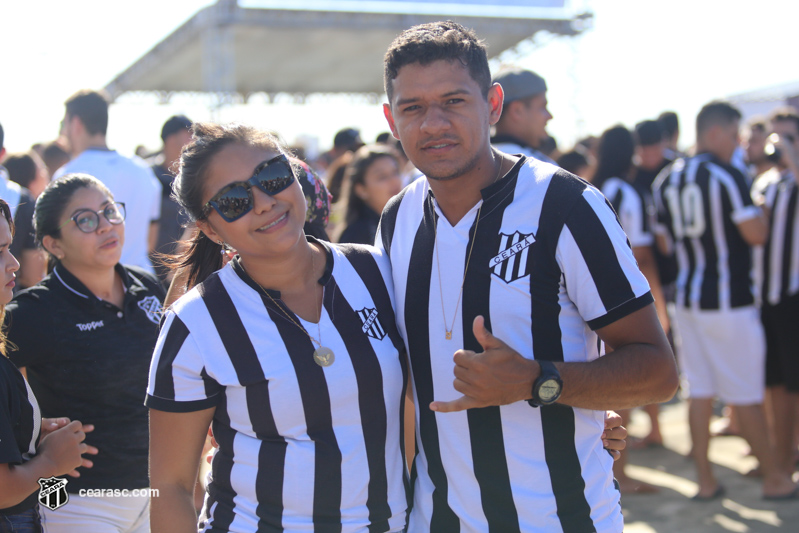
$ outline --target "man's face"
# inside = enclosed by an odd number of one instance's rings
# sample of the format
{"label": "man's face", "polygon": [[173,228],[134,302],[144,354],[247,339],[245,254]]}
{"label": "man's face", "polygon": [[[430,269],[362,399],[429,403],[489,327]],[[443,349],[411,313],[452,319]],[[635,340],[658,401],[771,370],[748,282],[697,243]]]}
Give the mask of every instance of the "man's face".
{"label": "man's face", "polygon": [[790,120],[780,120],[772,123],[771,125],[772,133],[779,135],[781,142],[788,144],[789,142],[794,154],[799,153],[799,129],[794,121]]}
{"label": "man's face", "polygon": [[529,128],[529,135],[527,140],[530,145],[537,148],[543,140],[548,136],[546,129],[547,124],[553,117],[548,109],[548,103],[546,93],[541,93],[523,102],[526,110],[526,122]]}
{"label": "man's face", "polygon": [[67,114],[65,114],[60,126],[60,137],[64,140],[66,145],[65,148],[68,152],[73,152],[75,122],[74,118]]}
{"label": "man's face", "polygon": [[761,162],[765,159],[765,147],[767,135],[764,129],[754,127],[756,128],[749,128],[746,135],[745,147],[748,161],[753,164],[757,164]]}
{"label": "man's face", "polygon": [[713,152],[724,161],[729,162],[740,143],[740,136],[739,134],[740,120],[734,120],[727,124],[722,124],[711,126],[717,130],[714,133],[714,147]]}
{"label": "man's face", "polygon": [[467,68],[457,61],[439,60],[426,65],[415,63],[403,66],[393,81],[393,100],[384,106],[384,113],[394,136],[400,140],[407,156],[418,169],[432,180],[449,180],[464,175],[478,166],[481,158],[490,155],[490,126],[498,120],[502,107],[502,89],[496,84],[490,90],[487,98],[483,96],[477,83],[471,76]]}

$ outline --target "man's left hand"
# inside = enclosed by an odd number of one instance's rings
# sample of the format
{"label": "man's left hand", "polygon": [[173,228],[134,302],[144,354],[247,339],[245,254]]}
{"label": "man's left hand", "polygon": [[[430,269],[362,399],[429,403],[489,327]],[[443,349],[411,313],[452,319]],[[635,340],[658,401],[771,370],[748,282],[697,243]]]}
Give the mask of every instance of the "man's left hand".
{"label": "man's left hand", "polygon": [[436,401],[431,402],[430,409],[439,412],[452,412],[481,407],[504,405],[530,398],[533,383],[540,372],[538,365],[533,361],[525,358],[487,330],[482,316],[477,316],[473,323],[473,332],[484,351],[479,353],[469,350],[459,350],[454,354],[455,370],[454,388],[464,396],[448,402]]}

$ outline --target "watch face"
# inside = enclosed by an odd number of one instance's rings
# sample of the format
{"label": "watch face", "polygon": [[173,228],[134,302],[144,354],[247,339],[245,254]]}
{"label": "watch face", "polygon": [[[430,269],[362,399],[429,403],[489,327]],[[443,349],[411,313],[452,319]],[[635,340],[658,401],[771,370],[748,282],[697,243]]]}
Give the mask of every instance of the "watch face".
{"label": "watch face", "polygon": [[556,400],[560,394],[561,388],[558,382],[554,379],[548,379],[540,385],[538,392],[539,397],[542,402],[550,402]]}

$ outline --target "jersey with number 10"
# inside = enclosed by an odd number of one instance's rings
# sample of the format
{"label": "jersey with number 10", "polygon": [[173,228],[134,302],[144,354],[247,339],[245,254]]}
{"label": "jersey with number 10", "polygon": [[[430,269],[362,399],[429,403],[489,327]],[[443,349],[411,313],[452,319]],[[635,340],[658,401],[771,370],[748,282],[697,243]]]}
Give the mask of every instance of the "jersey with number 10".
{"label": "jersey with number 10", "polygon": [[719,160],[711,154],[703,153],[691,158],[678,160],[658,177],[654,185],[654,197],[658,212],[658,232],[669,237],[673,243],[678,263],[676,304],[688,308],[706,310],[721,310],[754,304],[751,274],[751,249],[740,234],[737,224],[760,215],[760,209],[753,204],[745,176],[736,168]]}

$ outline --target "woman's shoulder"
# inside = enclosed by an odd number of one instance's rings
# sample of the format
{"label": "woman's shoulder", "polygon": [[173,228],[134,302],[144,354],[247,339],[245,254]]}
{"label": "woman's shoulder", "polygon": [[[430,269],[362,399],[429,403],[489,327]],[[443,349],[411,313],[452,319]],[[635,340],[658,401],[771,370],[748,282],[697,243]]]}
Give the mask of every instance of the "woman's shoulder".
{"label": "woman's shoulder", "polygon": [[127,264],[123,264],[122,268],[130,278],[137,281],[146,287],[163,301],[165,296],[164,288],[159,279],[152,273],[138,266]]}

